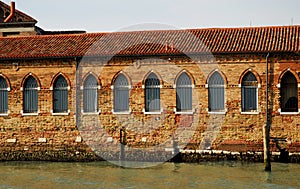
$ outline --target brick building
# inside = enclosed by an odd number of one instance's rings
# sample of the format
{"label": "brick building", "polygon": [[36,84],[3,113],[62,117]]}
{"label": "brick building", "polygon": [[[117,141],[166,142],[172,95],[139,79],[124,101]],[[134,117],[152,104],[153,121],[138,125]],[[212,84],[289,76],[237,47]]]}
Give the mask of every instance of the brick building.
{"label": "brick building", "polygon": [[[120,139],[120,132],[124,131],[127,146],[139,148],[147,148],[165,143],[162,149],[166,149],[176,141],[181,149],[208,149],[244,152],[249,151],[262,151],[263,133],[262,128],[266,121],[266,62],[269,62],[269,117],[271,125],[271,137],[285,141],[282,145],[290,152],[300,152],[300,135],[298,131],[300,122],[299,90],[300,76],[300,26],[287,26],[197,29],[185,30],[145,31],[106,33],[87,33],[80,31],[58,32],[46,32],[36,26],[37,21],[17,10],[11,8],[0,1],[0,23],[0,47],[0,149],[2,153],[10,154],[28,154],[66,152],[70,156],[94,150],[100,144],[111,146],[118,143]],[[275,142],[271,142],[272,151],[278,151]],[[99,125],[104,129],[105,133],[99,131]],[[15,13],[8,19],[11,10]]]}

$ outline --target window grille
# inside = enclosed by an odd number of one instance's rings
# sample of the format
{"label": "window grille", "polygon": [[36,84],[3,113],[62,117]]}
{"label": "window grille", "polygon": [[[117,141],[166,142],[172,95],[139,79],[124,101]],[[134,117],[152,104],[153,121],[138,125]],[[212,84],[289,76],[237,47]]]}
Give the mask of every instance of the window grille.
{"label": "window grille", "polygon": [[257,110],[258,102],[257,103],[258,84],[257,80],[255,76],[252,72],[249,72],[243,77],[242,82],[242,111],[245,112],[251,111],[255,111]]}
{"label": "window grille", "polygon": [[145,111],[148,112],[156,112],[161,111],[160,104],[160,81],[157,76],[153,73],[151,73],[148,77],[145,82]]}
{"label": "window grille", "polygon": [[85,80],[84,82],[83,91],[83,104],[84,112],[90,113],[93,112],[98,112],[98,84],[97,80],[93,75],[89,75]]}
{"label": "window grille", "polygon": [[23,113],[38,113],[38,84],[34,77],[30,76],[26,79],[26,80],[24,84],[23,99]]}
{"label": "window grille", "polygon": [[216,72],[210,77],[208,85],[209,99],[209,111],[213,112],[216,111],[216,112],[220,111],[224,111],[225,104],[224,89],[224,81],[220,73]]}
{"label": "window grille", "polygon": [[8,113],[8,85],[6,81],[3,77],[0,77],[0,112],[1,114],[5,114]]}
{"label": "window grille", "polygon": [[120,73],[114,82],[114,112],[128,112],[129,110],[129,83],[126,77],[122,74],[121,75]]}
{"label": "window grille", "polygon": [[295,77],[291,72],[286,72],[288,73],[285,73],[281,80],[280,96],[281,96],[280,100],[281,104],[281,111],[284,112],[298,112],[298,88],[297,81]]}
{"label": "window grille", "polygon": [[67,113],[68,111],[68,84],[66,80],[63,76],[59,76],[55,81],[54,83],[53,92],[53,113]]}
{"label": "window grille", "polygon": [[192,109],[192,82],[190,78],[186,73],[182,73],[178,79],[177,78],[176,87],[176,111],[180,112],[187,111],[191,111]]}

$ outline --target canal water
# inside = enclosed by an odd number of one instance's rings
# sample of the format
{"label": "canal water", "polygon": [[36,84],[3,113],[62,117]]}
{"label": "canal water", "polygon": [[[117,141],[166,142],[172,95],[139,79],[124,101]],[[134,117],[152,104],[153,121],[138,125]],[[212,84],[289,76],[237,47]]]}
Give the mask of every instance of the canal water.
{"label": "canal water", "polygon": [[269,173],[263,172],[263,164],[232,162],[205,163],[195,164],[184,164],[165,163],[154,167],[150,167],[143,169],[127,169],[112,165],[106,162],[78,163],[60,163],[38,162],[2,162],[0,165],[0,188],[42,188],[65,188],[102,188],[137,189],[141,188],[145,189],[150,188],[222,188],[268,188],[272,189],[283,188],[300,188],[300,164],[284,164],[272,163],[273,172]]}

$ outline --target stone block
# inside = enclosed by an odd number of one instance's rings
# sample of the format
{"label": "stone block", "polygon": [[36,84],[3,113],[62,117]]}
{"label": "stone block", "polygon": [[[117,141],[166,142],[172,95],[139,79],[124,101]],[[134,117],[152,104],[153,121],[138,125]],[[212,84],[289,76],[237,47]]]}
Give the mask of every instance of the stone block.
{"label": "stone block", "polygon": [[17,141],[17,139],[7,139],[7,142],[10,143],[16,143]]}
{"label": "stone block", "polygon": [[39,138],[38,141],[40,143],[47,143],[47,139],[45,138]]}

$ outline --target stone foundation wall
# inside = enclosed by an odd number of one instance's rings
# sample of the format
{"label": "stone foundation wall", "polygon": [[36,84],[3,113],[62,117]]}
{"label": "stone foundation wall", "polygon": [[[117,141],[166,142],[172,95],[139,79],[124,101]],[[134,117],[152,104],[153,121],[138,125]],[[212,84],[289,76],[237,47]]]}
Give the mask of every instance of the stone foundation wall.
{"label": "stone foundation wall", "polygon": [[[44,149],[40,151],[33,151],[35,152],[13,150],[4,152],[2,150],[0,153],[0,161],[43,161],[66,162],[82,162],[101,161],[105,161],[107,160],[113,162],[127,161],[140,162],[163,162],[164,158],[170,156],[170,152],[152,153],[133,153],[125,154],[122,161],[121,154],[116,153],[109,159],[104,159],[91,151],[87,151],[83,149],[80,151],[76,151],[79,149],[71,149],[74,148],[69,146],[62,150],[50,150],[48,151]],[[263,163],[263,152],[240,152],[218,151],[212,151],[207,150],[203,151],[198,151],[182,152],[178,154],[167,162],[186,163],[198,163],[208,161],[214,162],[219,161],[239,161],[259,163]],[[273,152],[271,156],[271,162],[292,163],[300,163],[300,153],[295,153],[281,154],[277,152]],[[110,154],[112,152],[106,152]]]}

